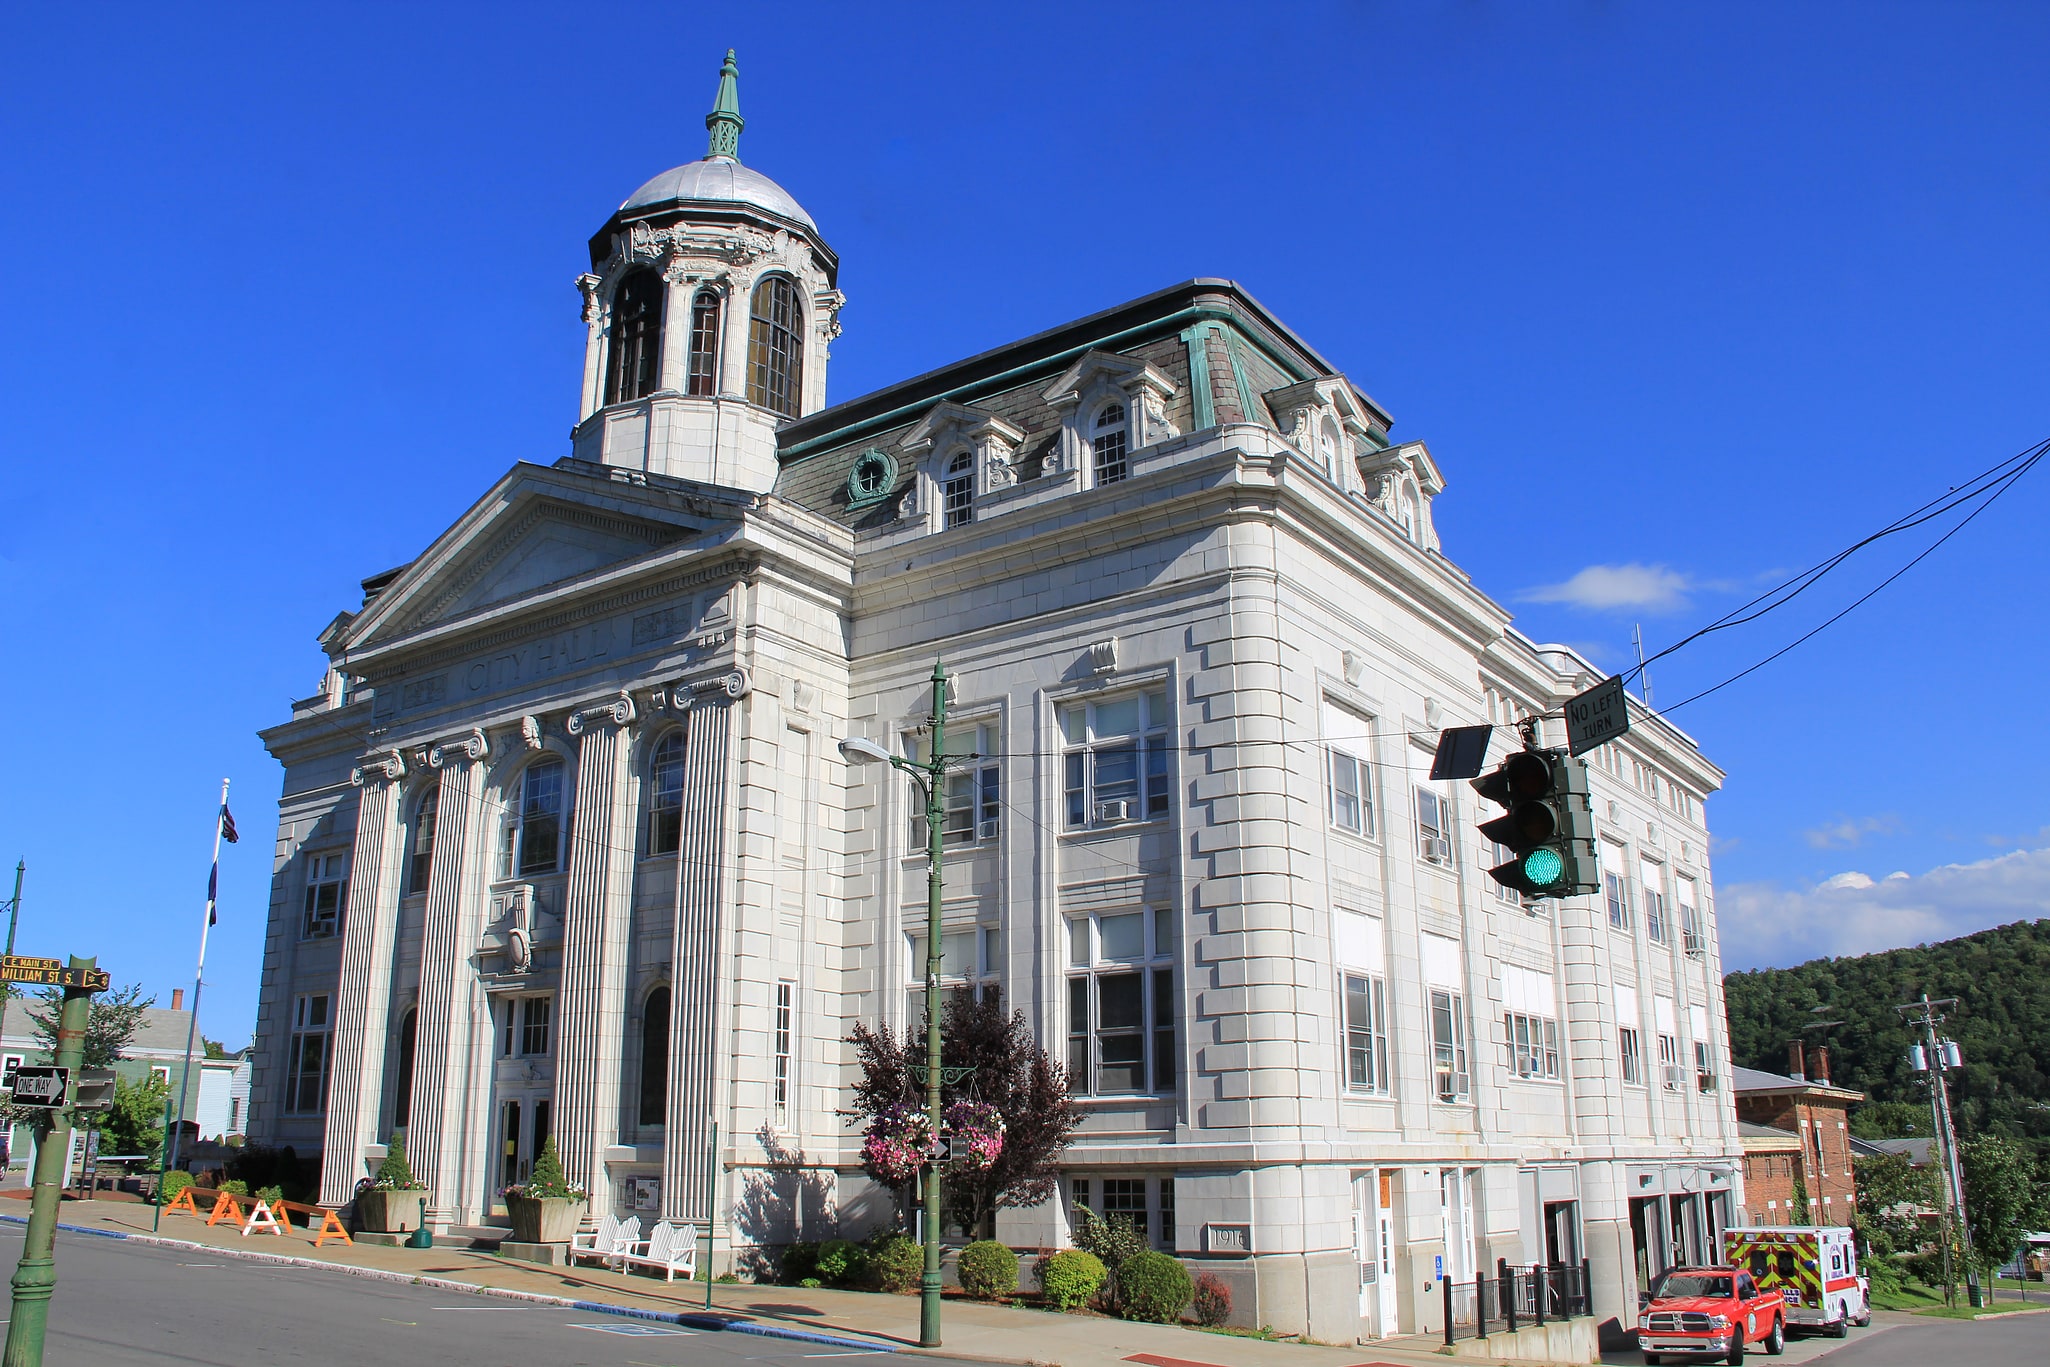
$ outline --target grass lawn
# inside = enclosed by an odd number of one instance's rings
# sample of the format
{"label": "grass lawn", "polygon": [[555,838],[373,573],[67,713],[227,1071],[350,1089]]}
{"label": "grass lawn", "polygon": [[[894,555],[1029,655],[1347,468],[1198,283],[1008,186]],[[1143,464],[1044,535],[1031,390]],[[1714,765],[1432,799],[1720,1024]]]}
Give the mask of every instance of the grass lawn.
{"label": "grass lawn", "polygon": [[1975,1308],[1964,1304],[1953,1307],[1939,1305],[1914,1312],[1923,1316],[1959,1319],[1974,1319],[1984,1316],[2011,1313],[2031,1309],[2039,1309],[2044,1307],[2025,1305],[2018,1301],[2004,1301]]}

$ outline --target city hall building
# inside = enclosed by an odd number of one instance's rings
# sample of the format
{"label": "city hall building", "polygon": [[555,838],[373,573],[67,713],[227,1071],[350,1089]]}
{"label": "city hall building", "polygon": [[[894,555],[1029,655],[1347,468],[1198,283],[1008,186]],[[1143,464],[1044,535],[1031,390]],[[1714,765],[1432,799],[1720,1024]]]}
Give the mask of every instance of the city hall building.
{"label": "city hall building", "polygon": [[999,1219],[1012,1246],[1062,1245],[1081,1205],[1134,1216],[1155,1243],[1228,1280],[1239,1319],[1338,1342],[1438,1328],[1439,1281],[1510,1263],[1592,1263],[1598,1314],[1627,1317],[1651,1272],[1707,1253],[1742,1201],[1703,801],[1723,777],[1686,735],[1648,713],[1591,758],[1605,894],[1528,906],[1494,887],[1472,790],[1427,777],[1442,728],[1496,722],[1493,757],[1600,673],[1568,648],[1535,644],[1449,557],[1434,506],[1448,479],[1422,441],[1396,439],[1388,412],[1234,282],[1194,279],[830,407],[825,378],[842,306],[835,253],[805,207],[737,156],[741,123],[729,58],[703,157],[649,179],[598,227],[578,281],[587,344],[571,454],[512,466],[413,561],[363,579],[361,602],[325,627],[326,680],[262,739],[285,768],[250,1111],[251,1139],[323,1155],[323,1201],[342,1204],[400,1130],[440,1228],[489,1222],[550,1135],[595,1208],[713,1224],[721,1267],[800,1237],[863,1234],[899,1206],[860,1170],[849,1030],[912,1021],[926,925],[923,801],[890,767],[843,762],[842,737],[922,754],[936,658],[951,676],[944,907],[947,980],[1000,991],[1066,1065],[1086,1120],[1063,1159],[1060,1199]]}

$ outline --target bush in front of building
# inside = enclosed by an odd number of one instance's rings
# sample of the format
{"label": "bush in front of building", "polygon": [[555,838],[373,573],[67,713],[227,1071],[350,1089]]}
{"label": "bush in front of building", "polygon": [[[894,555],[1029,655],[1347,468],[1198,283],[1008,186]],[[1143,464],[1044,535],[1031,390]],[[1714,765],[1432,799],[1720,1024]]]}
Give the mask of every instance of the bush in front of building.
{"label": "bush in front of building", "polygon": [[1217,1327],[1226,1323],[1231,1313],[1231,1298],[1228,1286],[1213,1273],[1204,1272],[1195,1279],[1192,1306],[1199,1323],[1207,1327]]}
{"label": "bush in front of building", "polygon": [[868,1283],[876,1290],[891,1294],[902,1294],[917,1288],[923,1276],[924,1252],[923,1247],[898,1229],[882,1231],[869,1239],[864,1269]]}
{"label": "bush in front of building", "polygon": [[817,1279],[819,1244],[813,1241],[800,1241],[784,1247],[777,1269],[777,1280],[786,1285],[802,1285],[805,1279]]}
{"label": "bush in front of building", "polygon": [[229,1179],[221,1184],[221,1190],[228,1193],[245,1196],[249,1195],[249,1187],[247,1182],[241,1179]]}
{"label": "bush in front of building", "polygon": [[1190,1275],[1180,1262],[1167,1254],[1149,1250],[1131,1256],[1120,1267],[1117,1280],[1118,1310],[1128,1319],[1159,1323],[1178,1323],[1192,1301],[1194,1288]]}
{"label": "bush in front of building", "polygon": [[847,1240],[835,1238],[825,1241],[818,1246],[814,1275],[822,1282],[829,1285],[839,1285],[856,1279],[865,1260],[859,1246]]}
{"label": "bush in front of building", "polygon": [[1047,1305],[1064,1312],[1086,1305],[1103,1287],[1108,1272],[1098,1256],[1081,1249],[1066,1249],[1042,1258],[1037,1267],[1038,1276]]}
{"label": "bush in front of building", "polygon": [[190,1173],[182,1170],[173,1170],[163,1174],[159,1189],[159,1200],[166,1204],[177,1199],[180,1192],[194,1185],[194,1179]]}
{"label": "bush in front of building", "polygon": [[984,1240],[968,1244],[960,1253],[957,1266],[958,1279],[963,1291],[975,1299],[994,1300],[1015,1294],[1018,1282],[1018,1262],[1015,1253],[999,1241]]}

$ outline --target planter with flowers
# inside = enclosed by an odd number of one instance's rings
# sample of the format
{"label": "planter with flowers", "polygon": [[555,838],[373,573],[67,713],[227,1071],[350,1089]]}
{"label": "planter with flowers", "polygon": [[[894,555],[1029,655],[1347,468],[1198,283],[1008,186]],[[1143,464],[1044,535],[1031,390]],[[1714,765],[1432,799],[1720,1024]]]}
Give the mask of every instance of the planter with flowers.
{"label": "planter with flowers", "polygon": [[863,1165],[869,1176],[890,1187],[902,1186],[918,1177],[933,1138],[930,1120],[925,1110],[900,1103],[889,1106],[875,1116],[865,1135],[863,1146]]}
{"label": "planter with flowers", "polygon": [[568,1183],[563,1173],[553,1136],[549,1137],[527,1183],[506,1188],[503,1192],[512,1226],[511,1242],[527,1243],[569,1243],[582,1219],[588,1202],[587,1192]]}
{"label": "planter with flowers", "polygon": [[951,1148],[952,1164],[956,1170],[969,1173],[983,1171],[996,1162],[1004,1147],[1005,1120],[994,1106],[975,1101],[961,1101],[948,1106],[942,1114],[953,1140]]}
{"label": "planter with flowers", "polygon": [[405,1152],[403,1136],[395,1132],[388,1142],[386,1154],[376,1173],[356,1194],[356,1210],[359,1226],[363,1231],[399,1233],[419,1230],[422,1226],[427,1188],[412,1172]]}

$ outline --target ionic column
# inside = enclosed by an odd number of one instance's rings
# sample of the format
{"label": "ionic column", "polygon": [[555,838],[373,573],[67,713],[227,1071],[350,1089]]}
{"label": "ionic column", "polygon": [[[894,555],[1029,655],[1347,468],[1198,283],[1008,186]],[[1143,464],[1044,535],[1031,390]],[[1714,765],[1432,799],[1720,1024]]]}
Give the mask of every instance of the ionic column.
{"label": "ionic column", "polygon": [[338,997],[326,1115],[320,1201],[335,1207],[352,1201],[356,1182],[363,1175],[363,1148],[374,1141],[383,1088],[382,1084],[402,849],[397,811],[405,763],[397,751],[366,757],[365,765],[353,769],[350,780],[361,790],[344,917]]}
{"label": "ionic column", "polygon": [[593,1215],[609,1210],[610,1190],[604,1179],[601,1152],[617,1140],[624,1033],[634,844],[633,813],[628,802],[634,706],[623,692],[616,700],[572,713],[566,727],[579,744],[565,916],[553,1127],[567,1180],[590,1191]]}
{"label": "ionic column", "polygon": [[663,1182],[664,1218],[709,1224],[715,1195],[706,1173],[716,1104],[719,1026],[723,982],[722,909],[725,814],[728,796],[730,735],[735,707],[725,697],[693,705],[688,717],[678,865],[678,885],[671,960],[673,974]]}
{"label": "ionic column", "polygon": [[480,791],[488,746],[481,730],[466,739],[432,747],[428,758],[441,774],[430,883],[424,917],[412,1108],[407,1151],[416,1176],[429,1187],[428,1221],[444,1226],[452,1221],[460,1203],[461,1155],[470,1090],[466,1063],[477,1004],[475,952],[481,930],[475,925],[477,901],[467,886],[476,879],[470,855],[479,847],[475,831],[484,824]]}
{"label": "ionic column", "polygon": [[576,282],[583,300],[581,316],[587,327],[587,345],[581,397],[579,422],[589,418],[601,404],[602,367],[601,362],[605,342],[604,307],[596,294],[602,283],[601,277],[587,273],[579,276]]}

